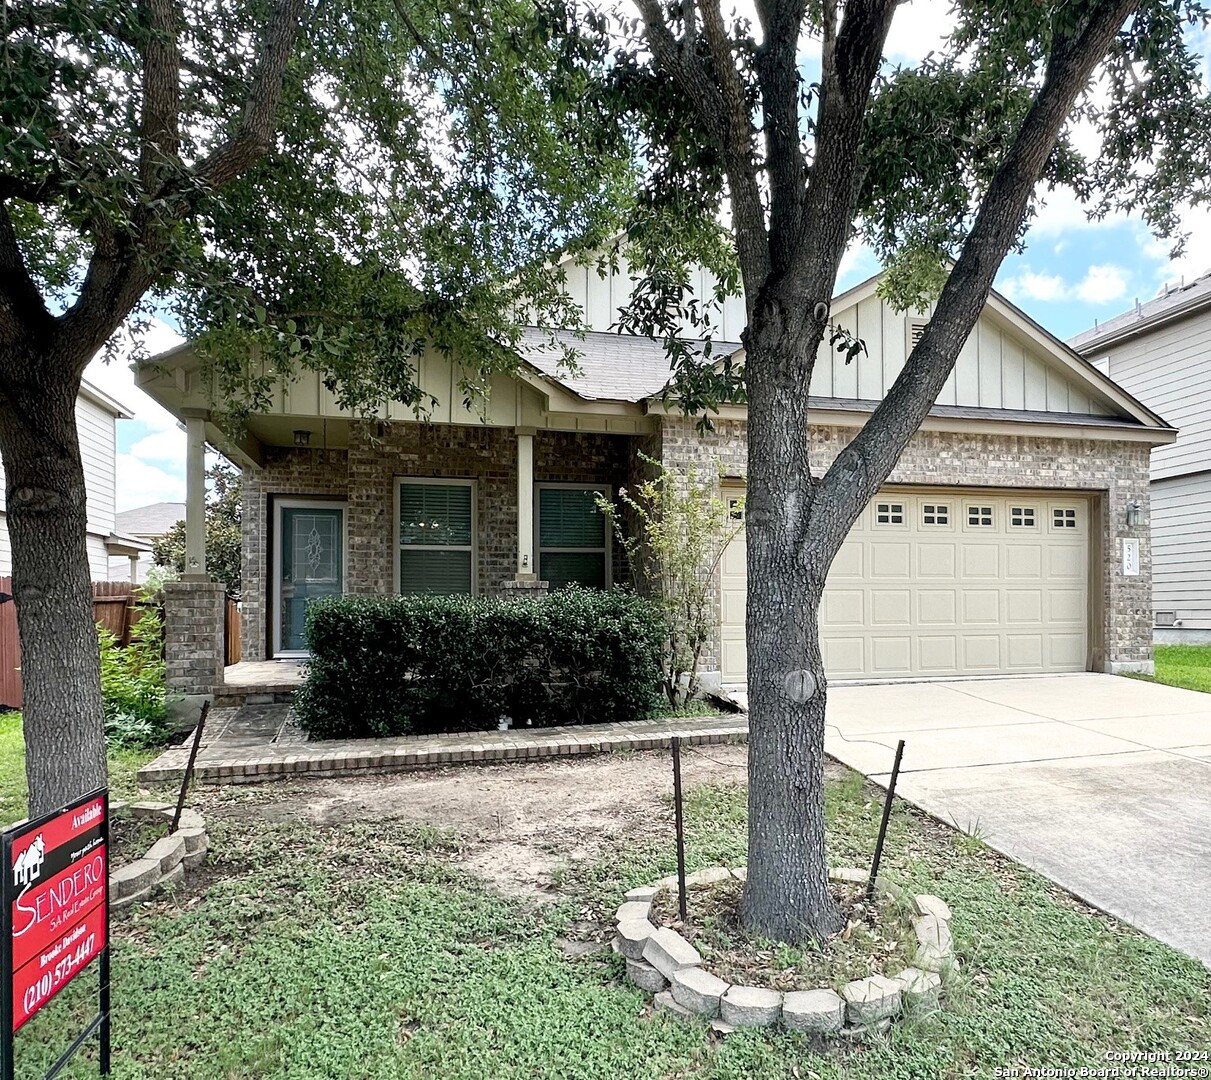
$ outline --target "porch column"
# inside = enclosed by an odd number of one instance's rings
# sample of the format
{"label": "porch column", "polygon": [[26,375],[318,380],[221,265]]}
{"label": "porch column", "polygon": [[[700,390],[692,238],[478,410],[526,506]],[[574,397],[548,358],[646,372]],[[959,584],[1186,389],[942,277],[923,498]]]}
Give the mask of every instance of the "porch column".
{"label": "porch column", "polygon": [[533,580],[536,576],[533,527],[534,519],[534,435],[532,431],[518,428],[517,439],[518,488],[517,492],[518,540],[516,574],[517,580]]}
{"label": "porch column", "polygon": [[187,416],[185,420],[187,439],[186,483],[186,544],[184,578],[194,580],[206,579],[205,502],[205,422],[202,416]]}

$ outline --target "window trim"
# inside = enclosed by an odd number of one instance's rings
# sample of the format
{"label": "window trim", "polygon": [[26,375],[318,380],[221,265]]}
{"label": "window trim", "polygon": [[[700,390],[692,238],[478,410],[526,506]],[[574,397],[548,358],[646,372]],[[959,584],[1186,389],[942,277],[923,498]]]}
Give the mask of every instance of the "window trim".
{"label": "window trim", "polygon": [[400,530],[401,490],[404,485],[419,486],[464,486],[471,489],[471,545],[429,545],[409,544],[411,550],[469,551],[471,564],[471,597],[479,594],[478,558],[479,554],[478,503],[477,481],[473,479],[430,476],[398,476],[393,477],[393,587],[395,595],[402,595],[400,560],[399,556],[402,549]]}
{"label": "window trim", "polygon": [[543,553],[595,553],[599,550],[604,551],[604,591],[613,589],[613,561],[612,557],[613,535],[609,520],[603,517],[603,549],[589,548],[544,547],[541,538],[541,491],[547,489],[590,491],[598,493],[613,501],[613,485],[572,482],[553,482],[546,481],[534,483],[533,507],[534,571],[541,581],[541,557]]}
{"label": "window trim", "polygon": [[[1040,507],[1038,503],[1028,503],[1019,499],[1015,507],[1014,500],[1010,499],[1006,505],[1007,520],[1006,529],[1013,530],[1040,531]],[[1032,520],[1029,524],[1025,523],[1025,513],[1016,514],[1024,520],[1020,523],[1014,524],[1015,508],[1019,511],[1029,511]]]}
{"label": "window trim", "polygon": [[[1078,505],[1074,503],[1062,503],[1058,502],[1048,505],[1048,528],[1050,532],[1067,536],[1079,536],[1083,535],[1082,521]],[[1056,518],[1057,513],[1063,513],[1065,522],[1070,520],[1071,524],[1058,524]],[[1066,517],[1070,513],[1072,517]]]}
{"label": "window trim", "polygon": [[281,617],[282,509],[325,509],[341,511],[341,595],[348,595],[349,510],[347,501],[337,498],[294,496],[271,496],[273,503],[269,591],[271,608],[270,651],[272,659],[287,659],[306,658],[311,654],[306,650],[287,650],[281,648]]}
{"label": "window trim", "polygon": [[[971,531],[979,533],[993,532],[997,531],[998,505],[995,500],[983,501],[974,501],[969,498],[963,501],[963,527],[965,531]],[[970,522],[972,509],[979,511],[976,516],[982,518],[986,516],[990,519],[988,524]],[[983,514],[984,509],[988,511],[987,515]]]}
{"label": "window trim", "polygon": [[[944,496],[936,497],[924,496],[918,502],[919,522],[918,529],[930,531],[953,531],[955,524],[955,514],[956,504],[952,497]],[[924,521],[928,507],[932,508],[933,523]],[[944,522],[937,521],[939,514],[939,507],[946,518]]]}
{"label": "window trim", "polygon": [[[877,497],[870,503],[871,523],[872,528],[879,529],[908,530],[911,526],[911,520],[914,504],[909,498],[889,496]],[[880,502],[888,507],[886,513],[889,518],[894,514],[898,512],[901,518],[899,522],[888,521],[883,523],[878,520],[880,512],[879,508]],[[898,506],[898,511],[891,509]]]}

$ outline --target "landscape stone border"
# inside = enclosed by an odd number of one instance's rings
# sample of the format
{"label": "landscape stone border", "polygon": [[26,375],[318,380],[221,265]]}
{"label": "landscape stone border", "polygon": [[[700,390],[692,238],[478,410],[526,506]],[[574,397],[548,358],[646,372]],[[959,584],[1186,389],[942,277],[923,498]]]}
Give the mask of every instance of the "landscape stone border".
{"label": "landscape stone border", "polygon": [[[874,975],[847,983],[839,994],[830,988],[786,992],[729,983],[708,971],[699,952],[678,932],[651,922],[651,907],[661,889],[678,889],[676,876],[630,890],[616,913],[614,949],[625,958],[627,978],[639,988],[654,995],[654,1007],[685,1019],[696,1017],[710,1020],[716,1032],[727,1033],[741,1027],[768,1028],[780,1024],[786,1029],[828,1037],[858,1040],[888,1031],[893,1019],[905,1012],[918,1013],[938,1008],[944,982],[959,970],[950,927],[951,911],[943,899],[926,894],[912,896],[913,923],[917,944],[912,965],[894,976]],[[745,880],[746,868],[713,867],[686,876],[687,888],[732,879]],[[864,884],[868,875],[857,868],[830,868],[830,880]],[[896,886],[878,879],[875,887],[884,894],[901,901],[906,894]]]}
{"label": "landscape stone border", "polygon": [[[109,874],[109,907],[112,912],[145,899],[182,880],[187,870],[192,870],[204,864],[210,846],[204,818],[198,811],[186,808],[182,810],[177,830],[156,840],[142,857],[115,869]],[[177,807],[168,803],[148,801],[126,803],[114,800],[110,805],[111,816],[127,815],[137,819],[166,820],[170,827]]]}

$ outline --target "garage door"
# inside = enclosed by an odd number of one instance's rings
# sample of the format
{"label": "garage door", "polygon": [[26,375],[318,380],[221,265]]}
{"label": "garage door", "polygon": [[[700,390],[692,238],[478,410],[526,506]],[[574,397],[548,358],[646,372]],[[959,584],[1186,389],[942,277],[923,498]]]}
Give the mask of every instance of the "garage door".
{"label": "garage door", "polygon": [[[1089,543],[1089,502],[1084,498],[1041,495],[1008,497],[952,490],[891,490],[880,494],[863,512],[831,568],[821,610],[821,634],[827,672],[835,680],[1083,671],[1087,662]],[[721,564],[721,661],[726,682],[744,681],[746,669],[744,621],[746,592],[745,542],[742,534],[728,547]]]}

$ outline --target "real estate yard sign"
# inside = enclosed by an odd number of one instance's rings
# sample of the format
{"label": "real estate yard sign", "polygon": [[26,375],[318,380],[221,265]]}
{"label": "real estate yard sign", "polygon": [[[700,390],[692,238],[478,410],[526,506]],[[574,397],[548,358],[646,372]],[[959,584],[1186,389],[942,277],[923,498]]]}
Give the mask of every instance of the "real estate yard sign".
{"label": "real estate yard sign", "polygon": [[2,842],[4,878],[1,893],[3,927],[0,956],[0,1080],[12,1080],[14,1034],[99,956],[99,1012],[80,1032],[46,1076],[54,1077],[93,1033],[100,1032],[100,1073],[110,1072],[108,859],[109,817],[107,789],[99,789],[60,810],[4,831]]}

